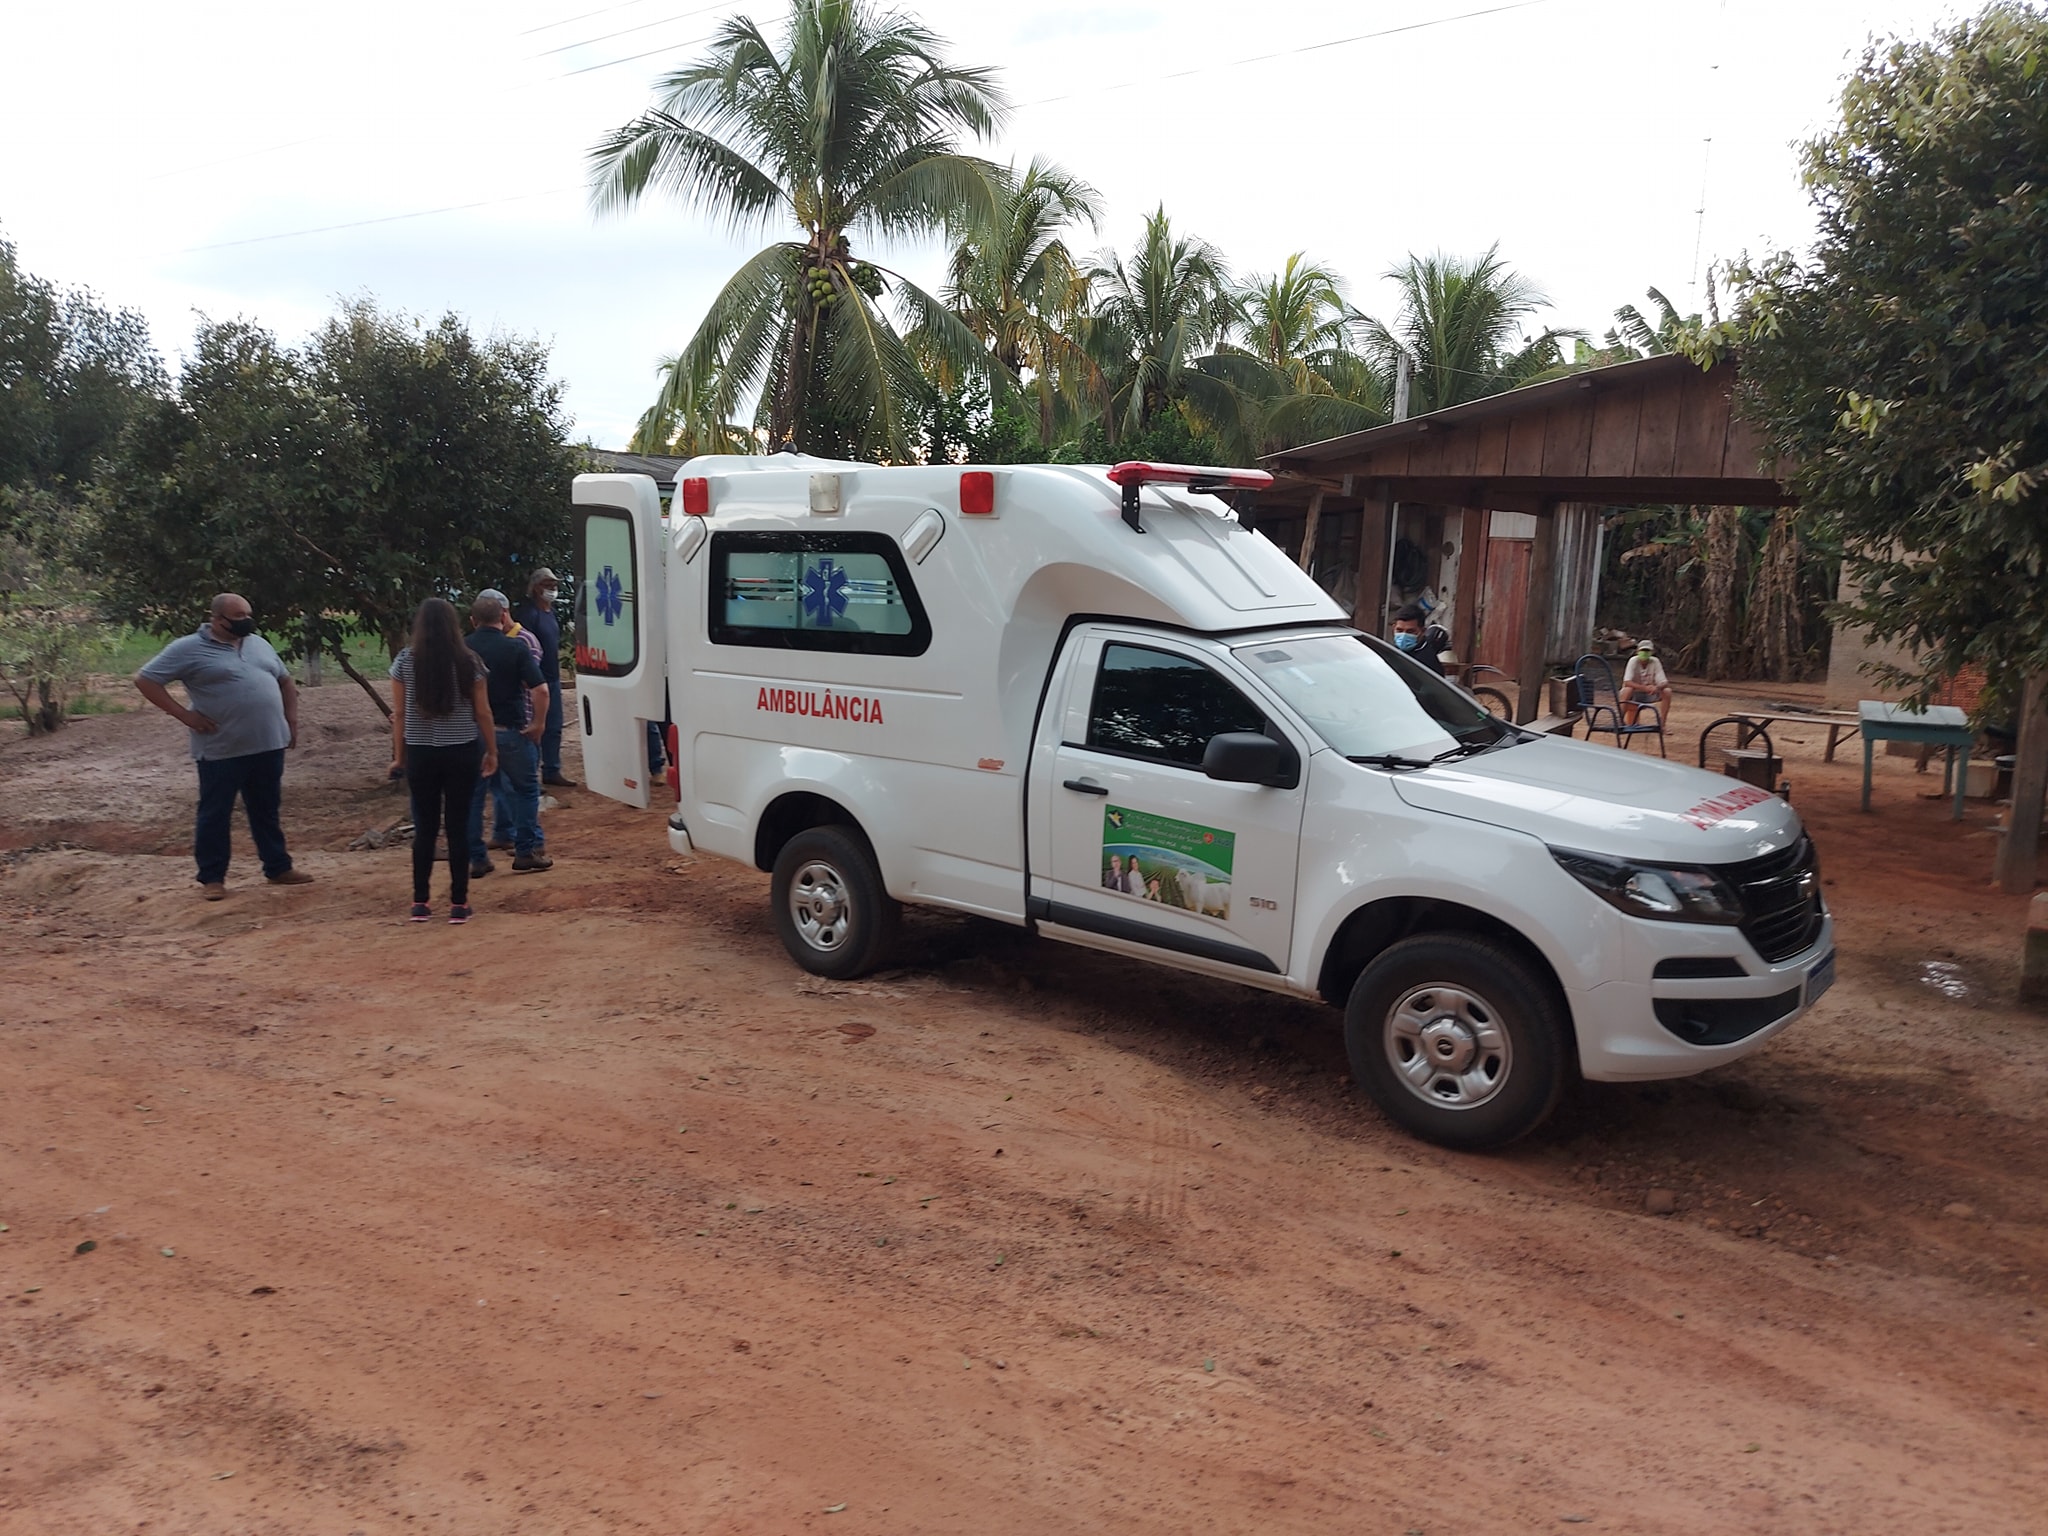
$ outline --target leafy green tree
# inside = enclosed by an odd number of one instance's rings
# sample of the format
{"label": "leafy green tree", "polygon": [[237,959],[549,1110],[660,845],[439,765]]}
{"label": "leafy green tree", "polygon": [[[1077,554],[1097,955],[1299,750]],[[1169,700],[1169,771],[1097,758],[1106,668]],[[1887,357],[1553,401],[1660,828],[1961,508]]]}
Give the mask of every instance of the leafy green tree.
{"label": "leafy green tree", "polygon": [[1495,246],[1470,261],[1445,255],[1413,256],[1387,274],[1401,289],[1401,307],[1395,321],[1363,320],[1363,350],[1373,361],[1391,398],[1401,354],[1405,351],[1414,363],[1409,408],[1417,415],[1491,395],[1528,383],[1565,363],[1561,344],[1577,332],[1549,328],[1528,339],[1523,323],[1548,303],[1538,286],[1511,270]]}
{"label": "leafy green tree", "polygon": [[300,351],[283,348],[266,330],[241,322],[202,324],[176,394],[143,414],[125,439],[115,479],[123,494],[104,497],[93,547],[96,570],[113,611],[126,620],[163,633],[195,623],[214,591],[241,590],[289,653],[317,644],[384,707],[382,693],[351,669],[340,642],[350,634],[375,635],[392,655],[404,644],[413,610],[427,595],[464,596],[491,585],[517,589],[523,572],[542,564],[565,566],[572,547],[567,487],[577,465],[545,347],[501,336],[479,341],[452,315],[428,327],[352,302]]}
{"label": "leafy green tree", "polygon": [[1994,694],[2021,698],[2020,772],[1997,875],[2009,891],[2031,888],[2048,746],[2048,357],[2041,341],[2048,313],[2048,16],[2035,6],[2007,1],[1918,39],[1873,42],[1843,90],[1840,127],[1805,146],[1805,169],[1820,228],[1809,258],[1780,255],[1737,270],[1741,306],[1733,324],[1704,341],[1740,343],[1744,406],[1791,468],[1804,505],[1840,530],[1859,595],[1844,616],[1920,659],[1894,676],[1927,691],[1968,662],[1984,667]]}
{"label": "leafy green tree", "polygon": [[1089,390],[1112,446],[1122,434],[1142,432],[1181,398],[1197,358],[1224,334],[1232,320],[1228,269],[1219,250],[1200,238],[1176,235],[1162,206],[1147,218],[1145,229],[1128,261],[1113,250],[1101,252],[1089,274],[1095,295],[1093,310],[1077,329],[1090,372]]}
{"label": "leafy green tree", "polygon": [[1786,457],[1805,508],[1839,527],[1860,597],[1846,617],[1910,648],[1923,663],[1907,680],[1929,689],[1968,662],[1981,663],[1996,681],[2048,669],[2048,353],[2040,343],[2048,314],[2048,130],[2048,19],[2030,6],[2003,3],[1919,41],[1873,43],[1843,92],[1841,127],[1805,146],[1806,174],[1820,220],[1811,258],[1775,257],[1737,270],[1742,302],[1733,324],[1713,339],[1740,342],[1744,407]]}
{"label": "leafy green tree", "polygon": [[23,521],[33,512],[82,495],[136,407],[164,387],[163,369],[149,341],[146,323],[137,312],[108,310],[90,291],[66,290],[21,269],[14,244],[0,237],[0,486],[49,492],[57,498],[21,496],[0,508],[0,528],[40,542],[44,528]]}
{"label": "leafy green tree", "polygon": [[[607,136],[591,152],[594,199],[599,211],[624,210],[656,188],[738,229],[794,224],[802,238],[773,243],[747,261],[716,296],[680,359],[684,376],[705,386],[708,417],[726,422],[759,390],[758,423],[776,446],[789,441],[805,451],[908,458],[913,410],[931,394],[918,352],[1003,387],[1002,372],[959,316],[903,275],[856,256],[852,238],[898,240],[942,233],[993,220],[1002,176],[992,163],[961,151],[961,141],[987,139],[1008,110],[990,70],[949,64],[936,34],[901,13],[881,11],[867,0],[793,0],[779,44],[745,16],[720,23],[707,58],[665,77],[655,107]],[[914,350],[879,302],[885,293],[919,346]]]}

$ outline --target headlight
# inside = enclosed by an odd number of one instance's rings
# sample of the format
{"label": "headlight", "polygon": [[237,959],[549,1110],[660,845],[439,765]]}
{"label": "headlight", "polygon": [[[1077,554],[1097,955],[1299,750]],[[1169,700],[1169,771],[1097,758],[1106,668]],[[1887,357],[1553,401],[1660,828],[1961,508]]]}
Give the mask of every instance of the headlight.
{"label": "headlight", "polygon": [[1706,869],[1647,865],[1553,847],[1551,853],[1560,867],[1607,902],[1628,915],[1664,920],[1722,924],[1739,924],[1743,915],[1737,895],[1715,874]]}

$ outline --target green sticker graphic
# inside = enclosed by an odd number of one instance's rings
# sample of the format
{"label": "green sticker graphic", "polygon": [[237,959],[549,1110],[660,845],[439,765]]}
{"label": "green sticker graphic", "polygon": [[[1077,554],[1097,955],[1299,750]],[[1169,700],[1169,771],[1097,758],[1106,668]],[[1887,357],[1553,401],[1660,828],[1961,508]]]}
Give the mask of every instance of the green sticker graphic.
{"label": "green sticker graphic", "polygon": [[1225,921],[1229,919],[1234,850],[1234,833],[1113,805],[1104,808],[1100,881],[1103,888],[1131,897]]}

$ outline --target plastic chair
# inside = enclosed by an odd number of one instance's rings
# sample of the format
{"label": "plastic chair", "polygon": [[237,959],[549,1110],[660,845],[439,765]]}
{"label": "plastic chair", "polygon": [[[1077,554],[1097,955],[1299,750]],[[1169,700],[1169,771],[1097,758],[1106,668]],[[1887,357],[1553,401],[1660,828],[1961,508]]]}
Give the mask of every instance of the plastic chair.
{"label": "plastic chair", "polygon": [[1665,740],[1665,729],[1660,706],[1654,703],[1636,704],[1637,718],[1635,723],[1627,723],[1612,668],[1606,658],[1590,652],[1579,657],[1574,670],[1574,681],[1590,741],[1597,732],[1612,733],[1619,748],[1627,751],[1636,735],[1655,735],[1661,756],[1668,757]]}

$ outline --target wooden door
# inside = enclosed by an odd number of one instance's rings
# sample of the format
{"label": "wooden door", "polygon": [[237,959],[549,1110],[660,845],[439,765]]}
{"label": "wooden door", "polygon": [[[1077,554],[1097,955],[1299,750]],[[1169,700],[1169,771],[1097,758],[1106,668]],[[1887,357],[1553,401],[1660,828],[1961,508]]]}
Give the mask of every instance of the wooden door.
{"label": "wooden door", "polygon": [[1533,539],[1492,537],[1486,540],[1486,561],[1473,660],[1497,667],[1514,676],[1519,672],[1519,653],[1527,608]]}

